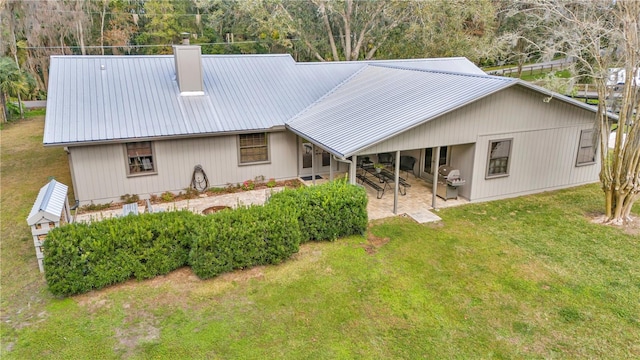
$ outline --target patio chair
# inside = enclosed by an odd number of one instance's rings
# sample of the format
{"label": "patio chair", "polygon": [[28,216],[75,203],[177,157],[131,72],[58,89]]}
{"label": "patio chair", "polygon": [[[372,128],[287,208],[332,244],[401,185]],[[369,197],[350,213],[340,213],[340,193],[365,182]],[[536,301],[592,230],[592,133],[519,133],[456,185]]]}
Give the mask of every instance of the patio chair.
{"label": "patio chair", "polygon": [[390,153],[380,153],[378,154],[377,155],[378,159],[378,163],[386,165],[392,165],[394,162],[393,155]]}
{"label": "patio chair", "polygon": [[400,170],[403,171],[407,172],[408,175],[409,171],[411,171],[414,175],[415,178],[416,176],[414,170],[415,162],[416,164],[416,160],[417,159],[412,156],[400,156]]}
{"label": "patio chair", "polygon": [[359,157],[358,160],[358,166],[362,168],[367,168],[373,166],[373,163],[368,156],[364,156],[366,157]]}

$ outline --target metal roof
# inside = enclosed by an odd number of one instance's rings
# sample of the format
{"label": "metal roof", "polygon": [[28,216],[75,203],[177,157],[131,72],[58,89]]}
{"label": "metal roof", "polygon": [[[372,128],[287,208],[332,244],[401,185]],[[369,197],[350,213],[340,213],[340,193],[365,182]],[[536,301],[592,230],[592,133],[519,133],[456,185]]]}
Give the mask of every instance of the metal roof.
{"label": "metal roof", "polygon": [[47,222],[52,221],[56,222],[59,221],[65,204],[67,200],[67,186],[52,179],[48,184],[44,185],[40,190],[32,208],[27,218],[28,225],[31,226],[43,220]]}
{"label": "metal roof", "polygon": [[175,79],[174,56],[52,56],[49,77],[48,101],[43,143],[47,145],[63,145],[86,144],[148,138],[207,135],[229,132],[263,130],[285,125],[286,122],[357,72],[370,64],[392,67],[413,68],[478,73],[483,72],[465,58],[372,61],[360,62],[297,63],[288,55],[202,55],[205,96],[181,96]]}
{"label": "metal roof", "polygon": [[339,156],[350,156],[361,150],[421,124],[429,120],[512,85],[516,80],[496,76],[460,74],[434,71],[410,70],[368,65],[351,78],[291,120],[287,122],[288,128]]}
{"label": "metal roof", "polygon": [[344,66],[333,69],[297,67],[290,55],[229,56],[204,56],[202,58],[205,92],[205,96],[180,96],[175,77],[174,56],[53,56],[51,63],[44,143],[59,145],[169,136],[208,134],[230,131],[265,129],[284,125],[284,121],[293,116],[353,73],[353,67]]}
{"label": "metal roof", "polygon": [[480,75],[486,75],[486,73],[465,57],[453,57],[449,58],[439,58],[417,59],[385,60],[366,61],[369,65],[378,65],[390,67],[420,70],[426,70],[441,71]]}

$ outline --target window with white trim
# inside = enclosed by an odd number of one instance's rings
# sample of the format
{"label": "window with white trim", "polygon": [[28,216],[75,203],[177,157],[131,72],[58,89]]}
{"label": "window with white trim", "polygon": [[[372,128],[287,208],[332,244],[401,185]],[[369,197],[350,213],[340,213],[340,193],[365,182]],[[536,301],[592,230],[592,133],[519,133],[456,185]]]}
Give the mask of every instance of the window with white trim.
{"label": "window with white trim", "polygon": [[493,140],[489,142],[489,146],[486,177],[487,179],[508,176],[509,171],[512,143],[512,139],[504,139],[500,140]]}
{"label": "window with white trim", "polygon": [[581,131],[576,162],[576,166],[579,166],[595,164],[595,145],[594,136],[595,132],[592,128],[587,130],[583,130]]}
{"label": "window with white trim", "polygon": [[264,163],[269,161],[269,150],[268,137],[267,133],[252,133],[250,134],[242,134],[238,136],[239,156],[239,163],[243,164]]}
{"label": "window with white trim", "polygon": [[127,143],[126,146],[126,152],[128,175],[137,175],[152,174],[156,173],[156,168],[154,158],[153,145],[150,141],[143,142]]}

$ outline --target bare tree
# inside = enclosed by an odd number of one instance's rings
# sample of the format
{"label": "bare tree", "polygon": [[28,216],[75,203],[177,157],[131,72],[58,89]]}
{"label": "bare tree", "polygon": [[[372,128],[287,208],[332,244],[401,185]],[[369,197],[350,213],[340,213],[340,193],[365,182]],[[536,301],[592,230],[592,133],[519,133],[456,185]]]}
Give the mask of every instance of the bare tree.
{"label": "bare tree", "polygon": [[263,0],[244,4],[242,9],[252,15],[264,32],[276,31],[284,35],[279,38],[286,43],[291,36],[300,39],[314,59],[325,61],[371,59],[379,48],[389,39],[389,35],[406,22],[412,15],[412,10],[417,3],[401,1],[375,0],[338,0],[334,1],[322,0],[290,1],[284,0]]}
{"label": "bare tree", "polygon": [[[570,2],[559,0],[536,0],[528,11],[534,12],[545,20],[547,41],[542,44],[547,56],[562,54],[573,57],[584,71],[583,76],[587,76],[593,81],[598,94],[598,101],[595,128],[599,135],[594,140],[599,147],[601,162],[600,178],[605,196],[605,214],[607,223],[621,224],[631,221],[631,208],[640,196],[640,130],[638,84],[636,80],[640,65],[640,2],[635,0],[581,0]],[[626,74],[626,80],[617,92],[609,79],[612,68],[623,68]],[[620,109],[615,124],[609,111],[616,107]],[[609,136],[612,131],[616,134],[612,149],[609,148]]]}

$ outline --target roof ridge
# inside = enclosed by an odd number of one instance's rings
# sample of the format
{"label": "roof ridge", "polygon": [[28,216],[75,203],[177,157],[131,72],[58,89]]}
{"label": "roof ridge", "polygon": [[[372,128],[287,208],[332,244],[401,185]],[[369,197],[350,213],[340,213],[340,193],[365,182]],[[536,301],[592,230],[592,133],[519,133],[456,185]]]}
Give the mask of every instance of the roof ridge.
{"label": "roof ridge", "polygon": [[345,84],[347,83],[365,69],[369,67],[369,64],[364,64],[363,68],[358,69],[352,74],[328,91],[323,95],[314,101],[299,112],[290,118],[284,121],[285,125],[294,120],[303,114],[309,109],[326,98],[327,97],[332,94]]}
{"label": "roof ridge", "polygon": [[447,57],[425,58],[416,58],[394,59],[381,59],[359,60],[354,60],[348,61],[344,60],[336,61],[316,61],[296,62],[297,64],[304,65],[327,64],[347,64],[376,65],[371,63],[394,62],[403,62],[426,61],[437,61],[458,60],[462,59],[469,60],[468,58],[461,56],[456,57]]}
{"label": "roof ridge", "polygon": [[[172,58],[175,56],[172,54],[138,55],[75,55],[51,55],[51,58],[81,59],[93,59],[104,58],[108,59],[115,58],[119,59],[126,58]],[[270,57],[289,58],[295,62],[290,54],[201,54],[202,57],[228,58],[259,57]]]}
{"label": "roof ridge", "polygon": [[463,76],[470,77],[487,78],[491,78],[508,82],[515,82],[516,79],[486,74],[477,74],[460,72],[452,71],[441,70],[429,69],[422,69],[407,67],[391,66],[384,64],[368,64],[368,66],[375,67],[379,67],[396,70],[413,71],[431,73],[437,73],[442,74]]}

